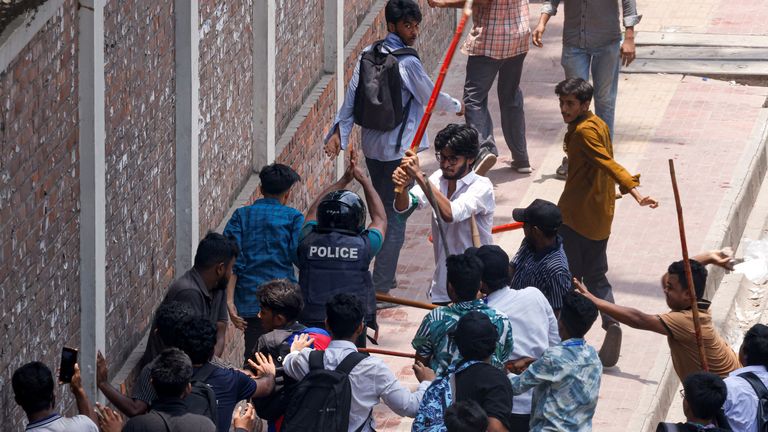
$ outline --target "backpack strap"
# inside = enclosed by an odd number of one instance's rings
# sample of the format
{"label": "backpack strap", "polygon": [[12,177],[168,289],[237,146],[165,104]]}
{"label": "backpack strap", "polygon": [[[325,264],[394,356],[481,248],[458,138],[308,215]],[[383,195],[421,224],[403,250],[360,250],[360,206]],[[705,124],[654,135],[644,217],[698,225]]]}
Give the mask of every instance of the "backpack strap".
{"label": "backpack strap", "polygon": [[676,423],[672,423],[660,422],[657,426],[656,432],[687,432],[688,430],[684,425]]}
{"label": "backpack strap", "polygon": [[205,382],[209,377],[217,368],[209,362],[208,362],[197,370],[193,375],[190,381],[198,381]]}
{"label": "backpack strap", "polygon": [[165,429],[168,432],[172,432],[169,424],[168,421],[164,415],[158,411],[154,410],[152,410],[152,412],[158,415],[164,423]]}
{"label": "backpack strap", "polygon": [[324,360],[323,362],[324,355],[324,351],[316,350],[312,350],[309,355],[309,364],[310,370],[320,370],[324,369]]}
{"label": "backpack strap", "polygon": [[415,48],[409,47],[404,47],[389,52],[393,55],[398,56],[410,55],[415,57],[420,60],[418,53]]}
{"label": "backpack strap", "polygon": [[403,118],[398,134],[397,138],[396,151],[399,153],[402,147],[402,139],[407,122],[411,106],[413,99],[412,93],[409,99],[404,108]]}
{"label": "backpack strap", "polygon": [[336,371],[349,375],[356,365],[361,361],[369,356],[367,353],[361,353],[356,351],[347,355],[341,363],[336,367]]}
{"label": "backpack strap", "polygon": [[752,372],[745,372],[737,375],[748,382],[751,386],[759,399],[768,397],[768,390],[759,377]]}

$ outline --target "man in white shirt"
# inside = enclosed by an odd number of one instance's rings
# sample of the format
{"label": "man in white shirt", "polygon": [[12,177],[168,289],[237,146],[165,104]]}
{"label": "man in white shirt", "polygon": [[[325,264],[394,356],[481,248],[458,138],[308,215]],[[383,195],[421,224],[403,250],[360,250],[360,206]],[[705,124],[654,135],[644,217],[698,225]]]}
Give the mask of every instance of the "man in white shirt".
{"label": "man in white shirt", "polygon": [[55,408],[54,381],[51,371],[45,364],[35,361],[26,364],[14,371],[12,378],[12,386],[16,403],[20,405],[25,412],[28,419],[27,432],[98,432],[98,428],[93,419],[94,414],[89,400],[81,383],[79,367],[75,364],[75,372],[71,379],[70,386],[80,415],[72,417],[64,417],[57,413]]}
{"label": "man in white shirt", "polygon": [[[517,290],[510,289],[509,255],[497,245],[485,245],[476,250],[476,256],[484,263],[482,278],[481,290],[486,296],[487,305],[507,315],[515,335],[515,341],[508,366],[517,374],[533,359],[540,358],[545,350],[560,343],[557,320],[548,301],[541,291],[535,287],[528,287]],[[511,419],[512,431],[528,431],[529,425],[533,388],[513,398],[513,406]]]}
{"label": "man in white shirt", "polygon": [[739,354],[740,363],[746,366],[730,373],[724,381],[727,388],[727,397],[723,407],[724,411],[732,430],[736,432],[758,432],[757,415],[758,397],[754,389],[742,375],[746,373],[752,373],[764,386],[768,386],[768,372],[765,367],[768,363],[768,326],[761,324],[756,324],[746,332]]}
{"label": "man in white shirt", "polygon": [[[460,254],[473,245],[472,236],[472,217],[474,216],[478,230],[481,245],[492,244],[491,232],[495,207],[493,186],[490,180],[472,171],[472,165],[479,152],[479,142],[477,130],[465,125],[449,124],[435,136],[435,149],[440,168],[427,179],[421,171],[418,156],[409,151],[393,174],[393,183],[402,190],[396,195],[394,205],[396,211],[406,218],[417,208],[424,208],[431,202],[434,208],[439,209],[440,222],[432,217],[432,238],[436,267],[430,289],[431,303],[446,305],[450,302],[447,290],[446,268],[445,261],[450,254]],[[409,190],[408,186],[414,179],[416,186]],[[444,239],[440,232],[440,224],[444,229]]]}
{"label": "man in white shirt", "polygon": [[[413,393],[403,386],[380,358],[369,356],[359,362],[351,371],[349,375],[352,396],[349,415],[348,431],[375,431],[375,423],[371,410],[381,400],[398,415],[412,417],[416,415],[424,392],[431,383],[435,376],[433,371],[417,362],[412,368],[420,384]],[[323,362],[326,369],[333,370],[350,354],[358,351],[354,342],[364,330],[364,320],[365,309],[357,297],[349,294],[336,294],[326,306],[326,328],[331,332],[332,340],[324,352]],[[294,339],[290,352],[282,362],[285,374],[298,381],[309,373],[309,356],[313,349],[307,348],[313,341],[306,334]]]}

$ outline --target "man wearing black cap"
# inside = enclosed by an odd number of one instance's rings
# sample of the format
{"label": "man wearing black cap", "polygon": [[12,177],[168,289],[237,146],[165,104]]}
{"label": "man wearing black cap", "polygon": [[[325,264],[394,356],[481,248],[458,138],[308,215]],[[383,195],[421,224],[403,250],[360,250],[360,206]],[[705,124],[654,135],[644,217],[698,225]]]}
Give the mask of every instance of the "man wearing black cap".
{"label": "man wearing black cap", "polygon": [[562,307],[562,298],[571,288],[571,275],[561,239],[557,232],[562,222],[562,218],[560,210],[554,203],[536,198],[527,208],[518,208],[513,210],[513,220],[524,223],[523,228],[525,236],[518,251],[510,264],[512,276],[511,288],[517,290],[532,286],[540,289],[549,302],[556,315]]}

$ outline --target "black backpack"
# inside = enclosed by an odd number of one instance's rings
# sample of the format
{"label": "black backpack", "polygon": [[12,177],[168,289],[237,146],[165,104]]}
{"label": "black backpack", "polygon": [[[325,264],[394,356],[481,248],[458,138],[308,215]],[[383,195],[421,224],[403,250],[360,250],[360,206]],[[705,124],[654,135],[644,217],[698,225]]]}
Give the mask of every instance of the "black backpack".
{"label": "black backpack", "polygon": [[746,380],[752,387],[758,398],[757,415],[756,413],[757,431],[760,432],[768,432],[768,390],[760,379],[753,372],[745,372],[738,375],[738,376]]}
{"label": "black backpack", "polygon": [[333,370],[326,370],[323,363],[324,351],[315,350],[309,354],[309,372],[295,387],[291,399],[291,403],[286,411],[282,428],[284,432],[310,431],[315,432],[330,432],[347,431],[349,426],[349,417],[351,402],[351,386],[349,380],[349,374],[359,362],[369,355],[356,352],[351,353]]}
{"label": "black backpack", "polygon": [[413,99],[411,96],[404,108],[402,101],[402,85],[398,62],[398,56],[409,55],[419,58],[416,50],[408,47],[390,51],[383,45],[384,40],[380,40],[374,43],[370,50],[364,52],[361,57],[359,68],[359,79],[355,95],[353,112],[355,123],[368,129],[383,131],[389,131],[401,125],[398,137],[398,148],[404,130],[405,122]]}
{"label": "black backpack", "polygon": [[216,424],[218,419],[216,395],[211,387],[205,382],[215,370],[217,366],[207,363],[193,374],[191,381],[191,392],[183,399],[188,408],[190,413],[198,414],[208,417]]}

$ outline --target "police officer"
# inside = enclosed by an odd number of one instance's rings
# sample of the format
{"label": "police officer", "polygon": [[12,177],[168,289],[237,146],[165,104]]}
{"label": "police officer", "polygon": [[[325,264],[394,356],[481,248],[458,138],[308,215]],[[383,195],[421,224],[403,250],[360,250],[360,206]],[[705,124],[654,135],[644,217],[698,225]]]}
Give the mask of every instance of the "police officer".
{"label": "police officer", "polygon": [[[381,248],[386,230],[386,215],[384,207],[370,180],[357,165],[354,153],[347,168],[342,178],[324,190],[309,208],[301,234],[298,250],[299,284],[306,304],[299,319],[305,326],[325,328],[325,304],[337,293],[357,294],[366,307],[366,324],[375,329],[376,299],[369,266],[372,260]],[[370,212],[371,222],[366,230],[366,203],[355,193],[345,189],[354,178],[361,184]],[[365,336],[361,335],[357,342],[357,346],[365,346]]]}

